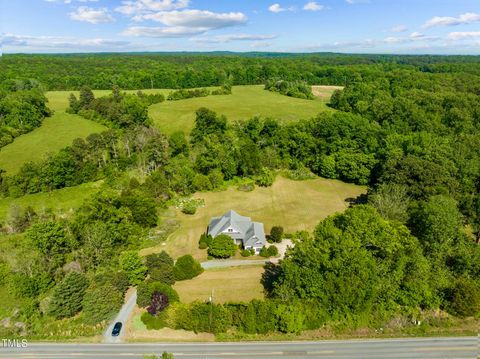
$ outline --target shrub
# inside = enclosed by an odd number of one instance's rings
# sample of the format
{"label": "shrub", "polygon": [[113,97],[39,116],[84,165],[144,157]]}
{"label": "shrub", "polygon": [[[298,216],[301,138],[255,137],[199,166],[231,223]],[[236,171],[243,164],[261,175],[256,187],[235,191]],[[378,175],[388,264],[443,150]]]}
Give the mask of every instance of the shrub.
{"label": "shrub", "polygon": [[141,315],[141,320],[146,326],[148,330],[158,330],[166,326],[166,320],[168,317],[165,311],[164,311],[155,316],[150,314],[151,313],[146,312]]}
{"label": "shrub", "polygon": [[240,253],[242,257],[248,257],[252,255],[251,250],[242,250]]}
{"label": "shrub", "polygon": [[205,233],[201,235],[199,242],[199,248],[201,249],[205,249],[209,247],[213,239],[214,238],[210,235],[208,235]]}
{"label": "shrub", "polygon": [[272,186],[274,182],[276,177],[276,173],[273,171],[269,169],[264,167],[259,175],[255,177],[255,184],[262,187],[268,187]]}
{"label": "shrub", "polygon": [[273,257],[278,255],[278,248],[275,246],[269,246],[267,250],[268,255],[269,257]]}
{"label": "shrub", "polygon": [[196,213],[197,207],[194,202],[187,202],[182,208],[182,212],[185,214],[189,215],[193,215]]}
{"label": "shrub", "polygon": [[273,242],[278,243],[280,243],[282,240],[283,235],[284,231],[283,227],[279,226],[273,226],[270,232],[270,238]]}
{"label": "shrub", "polygon": [[214,238],[209,245],[208,254],[216,258],[228,258],[234,255],[238,247],[233,241],[232,238],[225,234],[221,234]]}
{"label": "shrub", "polygon": [[174,268],[174,273],[175,279],[179,281],[183,280],[192,279],[200,274],[204,271],[199,262],[194,259],[191,255],[185,255],[179,258],[178,258],[176,262]]}
{"label": "shrub", "polygon": [[263,257],[268,258],[269,256],[268,250],[266,246],[265,246],[263,247],[262,247],[259,253],[259,255]]}

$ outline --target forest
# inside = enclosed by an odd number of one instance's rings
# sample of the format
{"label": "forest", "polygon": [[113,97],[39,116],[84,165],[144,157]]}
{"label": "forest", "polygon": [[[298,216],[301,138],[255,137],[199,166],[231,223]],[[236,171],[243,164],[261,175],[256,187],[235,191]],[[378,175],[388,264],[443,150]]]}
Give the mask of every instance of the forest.
{"label": "forest", "polygon": [[[148,328],[168,327],[219,334],[233,329],[244,334],[297,333],[330,325],[347,328],[384,326],[396,317],[432,319],[428,314],[440,310],[455,318],[480,317],[480,65],[478,57],[449,57],[306,55],[251,56],[213,55],[133,55],[9,56],[0,61],[3,101],[24,101],[38,115],[37,122],[49,114],[42,89],[81,89],[79,99],[71,95],[69,111],[109,126],[109,130],[80,140],[39,162],[25,164],[18,173],[0,176],[0,192],[5,198],[16,197],[103,180],[103,188],[66,219],[48,211],[37,213],[31,208],[17,208],[2,228],[21,250],[22,261],[0,260],[0,279],[23,304],[16,317],[30,324],[26,331],[32,336],[42,337],[59,317],[86,324],[78,336],[94,334],[93,326],[109,318],[120,306],[127,286],[138,285],[140,307],[148,308],[142,319]],[[320,222],[313,233],[299,233],[296,245],[278,265],[267,266],[262,282],[266,293],[265,300],[246,303],[180,303],[171,285],[177,280],[186,280],[202,273],[198,263],[192,257],[174,259],[165,253],[143,258],[137,254],[147,233],[158,224],[157,208],[165,208],[174,198],[202,191],[219,190],[232,179],[251,180],[258,186],[271,186],[281,169],[369,186],[367,195],[353,200],[350,209]],[[277,83],[280,78],[287,84],[325,84],[346,86],[335,92],[328,105],[335,111],[321,113],[313,118],[283,124],[273,118],[254,118],[234,123],[206,108],[198,108],[192,133],[177,132],[167,136],[154,127],[148,117],[148,105],[166,100],[161,96],[123,93],[121,89],[169,88],[188,89],[194,87]],[[113,89],[110,96],[96,98],[90,89]],[[9,116],[0,108],[1,126],[12,126]],[[114,298],[109,304],[95,305],[107,293]],[[43,85],[24,88],[30,77]],[[26,113],[18,113],[18,118],[32,118]],[[0,327],[0,333],[18,330]],[[130,61],[129,66],[120,66],[124,58]]]}

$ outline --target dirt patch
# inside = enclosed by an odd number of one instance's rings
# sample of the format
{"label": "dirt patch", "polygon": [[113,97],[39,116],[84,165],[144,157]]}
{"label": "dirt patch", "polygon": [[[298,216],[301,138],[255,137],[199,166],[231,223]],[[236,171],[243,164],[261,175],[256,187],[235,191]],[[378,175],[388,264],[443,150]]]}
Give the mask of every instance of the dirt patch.
{"label": "dirt patch", "polygon": [[313,95],[322,99],[330,99],[330,98],[335,90],[341,90],[345,87],[339,86],[312,86],[312,91]]}

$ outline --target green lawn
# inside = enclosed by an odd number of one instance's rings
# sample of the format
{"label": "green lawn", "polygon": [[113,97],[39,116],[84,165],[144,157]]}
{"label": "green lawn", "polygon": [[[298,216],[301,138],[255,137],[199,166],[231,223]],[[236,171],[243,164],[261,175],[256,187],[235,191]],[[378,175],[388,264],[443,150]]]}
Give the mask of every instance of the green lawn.
{"label": "green lawn", "polygon": [[237,267],[211,269],[207,270],[197,277],[190,280],[176,282],[174,288],[178,293],[182,303],[187,303],[195,301],[203,301],[208,300],[209,296],[214,292],[214,299],[216,303],[235,302],[248,302],[254,299],[263,299],[264,297],[261,280],[264,270],[262,266],[251,267],[247,266],[242,267]]}
{"label": "green lawn", "polygon": [[150,107],[150,115],[157,127],[167,134],[180,130],[189,133],[194,126],[195,112],[201,107],[205,107],[227,116],[229,121],[244,120],[257,116],[274,118],[283,121],[290,121],[310,118],[323,111],[330,111],[326,104],[328,99],[317,98],[313,100],[304,100],[290,97],[264,90],[263,84],[256,86],[235,86],[231,95],[212,96],[175,101],[167,101]]}
{"label": "green lawn", "polygon": [[56,153],[61,149],[71,144],[75,138],[83,137],[87,137],[89,134],[104,131],[106,127],[95,122],[87,120],[79,116],[60,112],[44,120],[42,126],[29,133],[16,138],[14,142],[4,147],[0,151],[0,167],[10,174],[17,172],[24,163],[31,161],[38,161],[45,157],[48,153]]}
{"label": "green lawn", "polygon": [[5,221],[9,214],[9,212],[13,205],[17,205],[22,208],[29,206],[33,207],[38,212],[44,211],[46,209],[51,209],[56,213],[61,215],[70,213],[81,205],[83,201],[95,193],[99,190],[102,182],[100,180],[99,182],[87,183],[74,187],[69,187],[49,192],[25,195],[18,198],[13,198],[9,197],[5,198],[0,198],[0,222]]}
{"label": "green lawn", "polygon": [[186,215],[177,210],[175,212],[176,218],[179,223],[179,228],[172,233],[165,242],[159,245],[143,249],[140,254],[145,255],[165,250],[175,258],[185,254],[191,254],[199,260],[206,260],[207,255],[206,250],[198,250],[198,241],[201,234],[205,231],[211,217],[218,216],[232,209],[243,215],[264,223],[266,232],[269,233],[272,226],[279,225],[283,226],[287,234],[302,230],[312,231],[321,220],[328,216],[337,212],[343,212],[349,205],[347,199],[357,197],[366,192],[366,187],[349,184],[339,181],[320,178],[302,181],[295,181],[279,176],[271,187],[257,187],[253,192],[243,192],[234,187],[229,187],[226,191],[197,193],[193,197],[205,199],[205,206],[198,209],[195,215]]}

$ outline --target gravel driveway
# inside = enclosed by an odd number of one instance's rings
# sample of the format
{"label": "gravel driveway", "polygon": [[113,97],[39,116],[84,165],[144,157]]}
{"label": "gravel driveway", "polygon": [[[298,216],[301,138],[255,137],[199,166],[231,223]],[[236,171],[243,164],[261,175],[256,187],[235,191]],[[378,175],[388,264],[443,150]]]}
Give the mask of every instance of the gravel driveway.
{"label": "gravel driveway", "polygon": [[[104,343],[121,343],[125,330],[126,323],[135,307],[137,298],[137,292],[136,288],[133,288],[128,299],[122,307],[116,317],[111,323],[108,327],[104,334]],[[113,327],[116,322],[122,322],[123,326],[119,336],[115,337],[111,335]],[[105,300],[109,300],[106,297]]]}

